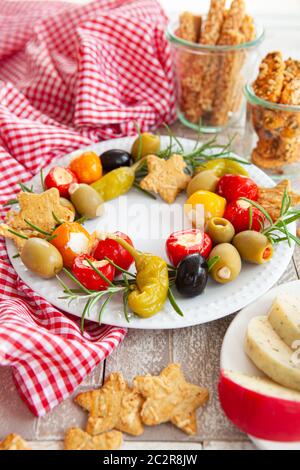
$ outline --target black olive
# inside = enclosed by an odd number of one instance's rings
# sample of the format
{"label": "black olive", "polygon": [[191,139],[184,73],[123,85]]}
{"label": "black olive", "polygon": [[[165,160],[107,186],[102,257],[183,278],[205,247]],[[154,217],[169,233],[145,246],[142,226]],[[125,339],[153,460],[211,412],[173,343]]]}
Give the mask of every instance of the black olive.
{"label": "black olive", "polygon": [[100,159],[102,164],[103,169],[108,172],[120,167],[126,166],[130,166],[132,161],[132,157],[131,154],[123,150],[117,149],[111,149],[113,150],[108,150],[104,152],[104,153],[100,155]]}
{"label": "black olive", "polygon": [[193,297],[198,295],[202,293],[206,286],[208,279],[208,266],[205,258],[198,253],[194,253],[189,255],[182,259],[177,268],[176,281],[175,281],[178,292],[183,295],[189,297]]}

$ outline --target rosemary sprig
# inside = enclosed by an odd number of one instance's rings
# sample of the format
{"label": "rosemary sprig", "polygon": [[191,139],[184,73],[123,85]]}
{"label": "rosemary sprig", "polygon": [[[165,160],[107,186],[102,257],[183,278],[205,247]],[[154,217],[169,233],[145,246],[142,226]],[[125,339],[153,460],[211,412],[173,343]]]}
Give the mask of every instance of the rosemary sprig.
{"label": "rosemary sprig", "polygon": [[173,141],[174,140],[178,147],[182,154],[183,152],[184,154],[184,148],[182,144],[178,138],[173,132],[170,128],[165,122],[163,125],[167,131],[168,135],[172,137]]}
{"label": "rosemary sprig", "polygon": [[133,273],[129,272],[129,271],[122,268],[116,264],[110,259],[108,257],[104,257],[105,260],[107,261],[119,271],[125,274],[134,278],[136,277]]}
{"label": "rosemary sprig", "polygon": [[101,324],[103,314],[106,307],[110,301],[113,296],[113,294],[114,293],[110,292],[107,297],[102,304],[99,311],[98,320],[99,324]]}
{"label": "rosemary sprig", "polygon": [[[174,153],[182,155],[183,158],[187,165],[189,173],[193,174],[196,168],[202,166],[207,162],[220,158],[232,161],[245,165],[250,165],[250,163],[237,157],[231,150],[233,140],[236,136],[235,135],[230,138],[227,144],[223,145],[217,142],[217,138],[215,137],[203,144],[196,142],[195,148],[190,152],[185,153],[183,145],[178,137],[174,135],[174,134],[166,124],[165,126],[169,136],[169,142],[166,148],[159,151],[156,155],[161,158],[166,159],[170,158]],[[136,174],[136,182],[138,182],[147,175],[147,170],[144,165]]]}
{"label": "rosemary sprig", "polygon": [[41,185],[44,192],[46,190],[44,178],[43,170],[41,167],[40,172],[40,177]]}
{"label": "rosemary sprig", "polygon": [[24,219],[25,223],[28,225],[36,231],[46,236],[50,236],[53,234],[42,229],[28,220],[26,219]]}
{"label": "rosemary sprig", "polygon": [[6,229],[11,233],[19,237],[19,238],[26,239],[26,240],[30,238],[25,235],[10,228]]}
{"label": "rosemary sprig", "polygon": [[61,225],[63,223],[56,215],[52,210],[52,215],[54,219],[57,224],[57,225]]}
{"label": "rosemary sprig", "polygon": [[170,287],[169,286],[168,293],[168,298],[170,303],[174,310],[179,316],[183,317],[184,315],[182,311],[178,305],[172,291]]}
{"label": "rosemary sprig", "polygon": [[265,235],[269,239],[272,244],[276,244],[286,240],[291,247],[292,241],[300,245],[300,239],[296,236],[291,233],[288,229],[288,225],[297,220],[300,219],[300,210],[295,209],[291,207],[292,201],[289,195],[287,190],[285,190],[282,199],[280,214],[279,218],[274,222],[271,217],[268,213],[261,205],[254,201],[250,200],[246,198],[241,198],[255,207],[263,213],[270,224],[266,227],[262,226],[261,233]]}
{"label": "rosemary sprig", "polygon": [[114,287],[114,284],[98,269],[87,257],[86,260],[87,262],[93,270],[111,287]]}
{"label": "rosemary sprig", "polygon": [[250,206],[249,211],[249,230],[251,230],[253,225],[253,206]]}
{"label": "rosemary sprig", "polygon": [[123,301],[123,309],[125,318],[128,323],[130,322],[128,308],[128,297],[130,292],[127,288],[125,291],[124,289],[122,301]]}
{"label": "rosemary sprig", "polygon": [[9,199],[5,204],[4,202],[3,207],[5,207],[19,203],[18,202],[18,200],[16,199]]}
{"label": "rosemary sprig", "polygon": [[[81,331],[84,332],[84,324],[85,318],[89,316],[91,311],[97,303],[102,297],[106,297],[100,308],[98,316],[99,322],[100,322],[106,307],[113,296],[118,293],[122,293],[123,310],[126,321],[129,322],[128,303],[128,297],[132,289],[132,284],[136,282],[136,275],[123,269],[106,257],[105,259],[122,273],[122,280],[119,280],[112,282],[87,259],[88,264],[93,268],[95,272],[99,275],[108,283],[108,287],[102,291],[95,291],[88,289],[80,283],[80,282],[70,271],[63,267],[63,271],[77,286],[77,288],[69,288],[59,275],[55,276],[62,287],[64,295],[59,297],[59,299],[68,300],[69,303],[77,299],[86,300],[86,301],[81,318]],[[175,299],[170,287],[169,286],[168,295],[169,301],[176,313],[183,317],[183,314]],[[173,270],[169,272],[174,272],[174,268],[170,266]],[[130,279],[126,277],[130,275]]]}
{"label": "rosemary sprig", "polygon": [[139,125],[138,122],[135,121],[135,126],[138,136],[138,143],[139,141],[138,151],[137,160],[140,160],[142,152],[142,139],[141,130]]}
{"label": "rosemary sprig", "polygon": [[23,183],[21,182],[18,183],[23,192],[33,193],[34,192],[33,190],[33,186],[30,187],[30,188]]}

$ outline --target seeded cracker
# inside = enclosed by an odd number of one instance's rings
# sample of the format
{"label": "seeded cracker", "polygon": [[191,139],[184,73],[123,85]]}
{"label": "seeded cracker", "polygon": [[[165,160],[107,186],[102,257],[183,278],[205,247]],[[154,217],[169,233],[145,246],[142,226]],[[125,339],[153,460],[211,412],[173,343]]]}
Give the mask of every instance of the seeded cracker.
{"label": "seeded cracker", "polygon": [[25,240],[15,235],[8,231],[9,228],[29,237],[43,237],[43,235],[31,228],[25,221],[25,219],[47,232],[51,232],[56,225],[56,221],[53,216],[53,212],[59,220],[66,222],[70,222],[74,220],[74,216],[73,212],[61,205],[59,192],[56,188],[52,188],[40,194],[36,194],[25,192],[20,192],[17,196],[20,208],[19,212],[13,210],[9,211],[6,217],[6,223],[0,225],[0,236],[13,239],[19,251],[21,250],[25,242]]}
{"label": "seeded cracker", "polygon": [[85,432],[79,428],[71,428],[65,433],[64,448],[66,450],[116,450],[120,448],[122,444],[122,433],[118,431],[112,431],[96,436],[92,436]]}
{"label": "seeded cracker", "polygon": [[259,69],[259,73],[257,78],[253,85],[253,89],[255,94],[259,97],[268,101],[276,103],[279,102],[283,86],[284,80],[285,63],[284,63],[281,52],[273,52],[268,54],[262,62]]}
{"label": "seeded cracker", "polygon": [[291,79],[288,83],[287,82],[283,88],[280,100],[280,103],[290,105],[300,105],[300,78],[293,78],[295,79]]}
{"label": "seeded cracker", "polygon": [[137,392],[129,387],[127,383],[125,382],[121,373],[112,373],[108,378],[100,389],[83,392],[76,396],[75,402],[89,412],[89,415],[86,429],[89,434],[96,435],[109,430],[114,429],[125,432],[129,434],[137,436],[143,433],[144,429],[140,416],[140,412],[143,402],[142,396]]}
{"label": "seeded cracker", "polygon": [[157,376],[148,375],[144,376],[139,376],[134,379],[134,388],[145,397],[145,402],[142,408],[141,415],[143,421],[146,425],[153,426],[161,423],[170,421],[180,429],[190,435],[195,435],[197,430],[196,413],[197,408],[204,405],[209,398],[208,389],[186,382],[179,364],[170,364]]}
{"label": "seeded cracker", "polygon": [[6,436],[6,438],[1,442],[0,443],[0,451],[3,450],[15,450],[20,451],[27,450],[31,450],[26,441],[20,436],[16,434],[10,434]]}
{"label": "seeded cracker", "polygon": [[147,158],[148,174],[140,183],[141,188],[159,194],[163,200],[170,204],[174,202],[177,196],[181,191],[186,189],[191,177],[185,173],[187,166],[182,156],[175,154],[166,160],[151,154]]}
{"label": "seeded cracker", "polygon": [[291,184],[289,180],[284,180],[272,188],[259,188],[259,193],[258,202],[271,216],[273,221],[275,221],[279,218],[282,200],[285,190],[287,190],[289,195],[292,200],[292,206],[300,205],[300,194],[294,193],[291,189]]}

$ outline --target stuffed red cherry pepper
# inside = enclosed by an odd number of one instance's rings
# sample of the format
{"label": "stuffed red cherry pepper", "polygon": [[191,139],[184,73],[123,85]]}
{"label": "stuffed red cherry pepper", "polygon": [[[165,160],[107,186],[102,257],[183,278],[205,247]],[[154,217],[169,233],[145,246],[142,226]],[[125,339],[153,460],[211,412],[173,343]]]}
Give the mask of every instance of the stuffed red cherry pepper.
{"label": "stuffed red cherry pepper", "polygon": [[[124,270],[128,270],[132,264],[134,260],[127,250],[121,246],[118,242],[110,238],[105,238],[99,240],[94,250],[93,254],[94,258],[98,260],[102,260],[106,257]],[[129,236],[121,232],[117,231],[113,235],[123,239],[133,246],[133,243]],[[116,274],[119,274],[119,270],[116,270]]]}
{"label": "stuffed red cherry pepper", "polygon": [[217,187],[217,193],[221,196],[226,199],[228,203],[235,201],[242,197],[248,198],[248,199],[256,201],[258,198],[258,187],[256,183],[251,179],[244,176],[239,175],[225,174],[219,181]]}
{"label": "stuffed red cherry pepper", "polygon": [[263,213],[249,202],[242,200],[237,200],[227,205],[224,215],[224,218],[231,222],[234,228],[236,233],[242,232],[248,230],[253,230],[259,232],[261,231],[266,219]]}
{"label": "stuffed red cherry pepper", "polygon": [[57,166],[57,167],[52,168],[45,178],[44,183],[46,188],[49,189],[54,187],[58,189],[61,197],[69,198],[69,189],[71,185],[78,182],[76,175],[69,169]]}
{"label": "stuffed red cherry pepper", "polygon": [[187,229],[189,230],[178,231],[171,234],[168,238],[166,242],[166,251],[169,259],[173,266],[177,267],[181,260],[187,256],[194,253],[199,253],[205,258],[207,258],[212,248],[212,241],[209,235],[203,232],[199,229]]}
{"label": "stuffed red cherry pepper", "polygon": [[88,289],[97,291],[106,290],[109,285],[107,281],[98,273],[93,268],[88,262],[92,263],[95,268],[99,271],[110,281],[114,280],[115,273],[115,269],[108,261],[104,260],[99,261],[94,259],[93,257],[85,254],[78,256],[74,259],[72,267],[72,271],[75,276],[79,281],[84,286]]}

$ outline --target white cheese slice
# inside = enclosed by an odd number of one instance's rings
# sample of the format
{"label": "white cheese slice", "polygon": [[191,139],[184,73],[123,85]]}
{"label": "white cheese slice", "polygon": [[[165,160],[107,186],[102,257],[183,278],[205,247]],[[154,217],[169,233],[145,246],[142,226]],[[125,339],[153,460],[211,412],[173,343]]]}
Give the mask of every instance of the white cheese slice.
{"label": "white cheese slice", "polygon": [[223,371],[224,375],[244,388],[264,395],[285,400],[300,402],[300,392],[286,388],[266,378],[260,377],[251,376],[244,374],[236,372],[230,371]]}
{"label": "white cheese slice", "polygon": [[283,295],[275,299],[268,316],[269,321],[273,328],[280,337],[287,345],[291,347],[295,341],[300,340],[300,299],[295,297],[290,297]]}
{"label": "white cheese slice", "polygon": [[266,316],[259,316],[252,319],[248,326],[245,342],[245,352],[258,368],[262,371],[269,377],[278,383],[289,388],[300,391],[300,366],[293,361],[293,355],[294,351],[284,343],[273,329]]}

